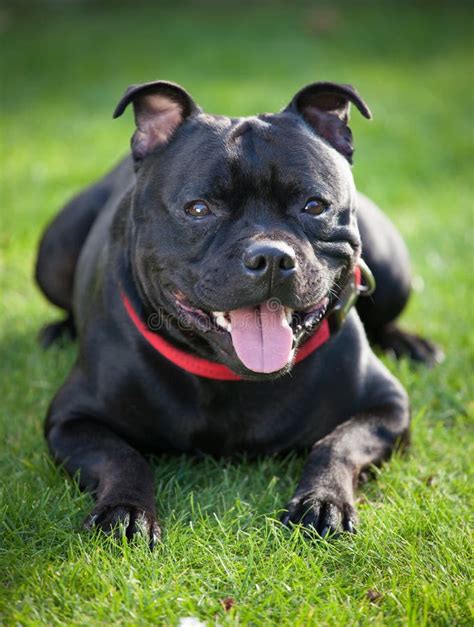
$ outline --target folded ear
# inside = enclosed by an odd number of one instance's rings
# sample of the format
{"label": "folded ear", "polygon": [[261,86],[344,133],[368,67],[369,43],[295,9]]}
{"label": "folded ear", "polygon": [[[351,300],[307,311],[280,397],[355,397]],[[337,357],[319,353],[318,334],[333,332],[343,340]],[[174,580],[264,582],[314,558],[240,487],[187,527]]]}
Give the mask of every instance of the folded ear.
{"label": "folded ear", "polygon": [[348,125],[350,105],[351,101],[365,118],[371,119],[372,115],[368,107],[353,87],[349,85],[326,82],[317,82],[307,86],[297,93],[285,110],[301,115],[317,134],[329,143],[351,163],[353,154],[352,133]]}
{"label": "folded ear", "polygon": [[156,147],[168,142],[178,127],[191,115],[201,111],[186,91],[178,85],[167,81],[157,81],[138,85],[133,85],[129,87],[115,109],[113,117],[118,118],[132,101],[137,129],[132,138],[132,152],[136,161],[142,159]]}

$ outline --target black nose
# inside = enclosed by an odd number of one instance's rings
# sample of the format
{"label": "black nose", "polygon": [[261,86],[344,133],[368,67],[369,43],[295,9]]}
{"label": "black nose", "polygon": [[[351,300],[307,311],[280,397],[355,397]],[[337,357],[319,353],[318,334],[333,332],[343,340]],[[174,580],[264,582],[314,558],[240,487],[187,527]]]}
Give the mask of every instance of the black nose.
{"label": "black nose", "polygon": [[289,278],[296,272],[296,258],[294,250],[284,242],[261,241],[251,245],[245,252],[243,258],[244,266],[247,274],[257,278],[261,278],[270,279],[276,281]]}

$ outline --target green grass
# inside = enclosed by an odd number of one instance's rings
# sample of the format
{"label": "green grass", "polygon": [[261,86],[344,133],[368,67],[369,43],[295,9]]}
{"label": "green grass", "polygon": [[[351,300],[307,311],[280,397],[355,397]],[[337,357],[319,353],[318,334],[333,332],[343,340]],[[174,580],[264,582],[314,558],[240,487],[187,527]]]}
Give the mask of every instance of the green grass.
{"label": "green grass", "polygon": [[[343,625],[347,624],[472,625],[472,555],[469,533],[472,509],[472,372],[474,349],[472,340],[473,238],[471,169],[472,111],[472,14],[467,6],[429,2],[355,3],[317,10],[313,5],[230,5],[198,3],[160,9],[136,5],[52,3],[28,8],[21,2],[1,10],[2,116],[1,248],[2,262],[0,393],[1,404],[0,619],[8,625],[177,624],[181,617],[193,616],[211,624]],[[304,83],[325,79],[354,83],[372,107],[375,120],[370,125],[354,114],[353,127],[356,139],[355,175],[358,186],[382,205],[402,231],[411,251],[418,288],[402,323],[442,344],[447,356],[444,365],[430,371],[384,360],[409,390],[413,408],[413,445],[408,458],[395,457],[359,495],[360,529],[358,536],[318,544],[287,533],[276,521],[300,474],[302,458],[228,464],[207,460],[197,463],[183,457],[156,462],[156,497],[164,531],[164,543],[153,553],[79,531],[92,501],[51,464],[42,435],[42,422],[48,403],[74,359],[75,347],[43,353],[34,341],[38,327],[59,314],[40,296],[31,279],[37,241],[44,225],[73,193],[105,171],[127,148],[132,128],[131,115],[112,122],[111,111],[127,84],[158,78],[179,81],[210,111],[237,115],[281,108]],[[221,600],[232,597],[233,607],[226,612]]]}

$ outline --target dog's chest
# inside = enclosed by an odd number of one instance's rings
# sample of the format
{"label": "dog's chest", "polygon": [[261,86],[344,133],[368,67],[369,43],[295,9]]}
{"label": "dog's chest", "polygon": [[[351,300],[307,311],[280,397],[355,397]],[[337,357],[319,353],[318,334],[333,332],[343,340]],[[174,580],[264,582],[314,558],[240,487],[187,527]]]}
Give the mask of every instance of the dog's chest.
{"label": "dog's chest", "polygon": [[301,398],[301,403],[295,403],[291,397],[285,395],[285,388],[281,389],[277,386],[273,389],[256,390],[238,382],[231,387],[227,386],[224,390],[202,391],[197,397],[198,417],[188,434],[190,450],[219,456],[240,453],[246,453],[252,456],[279,452],[301,446],[309,446],[316,436],[314,409]]}
{"label": "dog's chest", "polygon": [[[207,384],[196,387],[183,385],[164,389],[151,394],[149,387],[146,396],[140,395],[141,402],[137,404],[133,425],[133,438],[139,437],[139,447],[159,451],[168,450],[224,456],[240,453],[252,455],[273,453],[309,444],[314,434],[314,410],[303,401],[298,403],[277,386],[275,390],[257,390],[239,382],[231,385]],[[127,427],[131,428],[130,405],[128,405]]]}

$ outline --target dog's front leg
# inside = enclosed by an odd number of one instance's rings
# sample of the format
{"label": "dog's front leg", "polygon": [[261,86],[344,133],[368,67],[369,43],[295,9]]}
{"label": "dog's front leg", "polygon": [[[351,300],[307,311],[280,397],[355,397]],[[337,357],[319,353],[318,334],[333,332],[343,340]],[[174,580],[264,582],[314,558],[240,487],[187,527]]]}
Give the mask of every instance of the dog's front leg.
{"label": "dog's front leg", "polygon": [[389,457],[397,442],[408,436],[409,414],[408,403],[403,392],[399,389],[399,394],[384,405],[374,406],[338,426],[334,431],[313,446],[294,496],[290,501],[282,517],[282,522],[287,525],[299,523],[318,532],[323,537],[331,533],[345,531],[353,533],[357,519],[354,503],[354,491],[361,471],[371,465],[380,463]]}
{"label": "dog's front leg", "polygon": [[90,418],[76,416],[63,422],[54,424],[48,429],[47,437],[50,448],[56,460],[62,463],[71,476],[79,472],[79,481],[81,488],[92,492],[96,500],[95,507],[86,519],[85,524],[86,529],[100,528],[107,533],[119,530],[121,525],[129,539],[137,533],[145,535],[152,549],[159,538],[160,530],[156,520],[156,513],[154,499],[154,485],[152,471],[143,457],[133,448],[104,425]]}

